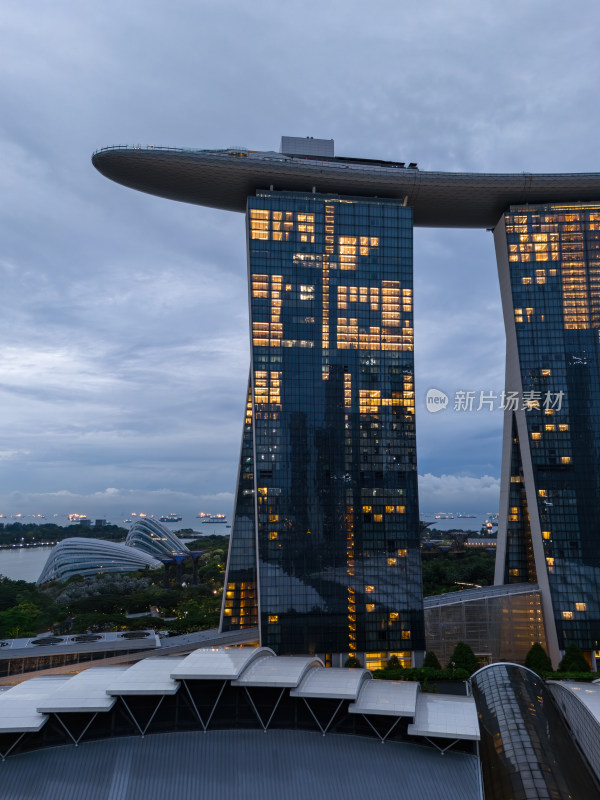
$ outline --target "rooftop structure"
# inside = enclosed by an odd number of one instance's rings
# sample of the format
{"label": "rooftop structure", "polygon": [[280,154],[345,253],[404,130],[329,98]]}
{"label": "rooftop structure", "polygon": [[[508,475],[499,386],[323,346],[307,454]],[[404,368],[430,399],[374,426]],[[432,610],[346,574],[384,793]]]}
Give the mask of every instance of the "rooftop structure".
{"label": "rooftop structure", "polygon": [[[472,753],[469,742],[478,739],[476,710],[472,698],[420,694],[418,683],[373,680],[367,669],[326,668],[312,656],[279,657],[264,648],[200,648],[186,657],[147,658],[129,667],[95,667],[74,676],[33,678],[0,693],[0,757],[61,743],[61,736],[77,744],[114,735],[127,736],[182,730],[211,732],[231,728],[258,728],[268,732],[289,729],[367,736],[398,744],[417,739],[445,751],[450,745],[462,742],[462,749]],[[448,709],[452,709],[453,724],[448,723]]]}
{"label": "rooftop structure", "polygon": [[405,163],[338,157],[317,158],[306,155],[291,156],[271,151],[263,152],[234,148],[219,150],[203,150],[150,146],[112,146],[96,151],[92,163],[107,178],[134,189],[174,200],[245,213],[247,198],[272,186],[275,191],[313,192],[350,196],[404,199],[413,210],[415,226],[479,228],[493,228],[510,204],[592,201],[600,198],[600,173],[548,174],[519,173],[510,174],[431,172],[406,167]]}
{"label": "rooftop structure", "polygon": [[128,546],[142,550],[158,559],[167,558],[185,557],[191,554],[189,549],[174,532],[158,521],[150,518],[143,518],[135,521],[129,530],[125,542]]}
{"label": "rooftop structure", "polygon": [[74,575],[89,576],[100,572],[113,573],[121,573],[160,568],[163,564],[151,555],[140,549],[135,549],[122,543],[90,538],[70,537],[62,541],[53,548],[37,582],[39,585],[52,581],[65,581]]}

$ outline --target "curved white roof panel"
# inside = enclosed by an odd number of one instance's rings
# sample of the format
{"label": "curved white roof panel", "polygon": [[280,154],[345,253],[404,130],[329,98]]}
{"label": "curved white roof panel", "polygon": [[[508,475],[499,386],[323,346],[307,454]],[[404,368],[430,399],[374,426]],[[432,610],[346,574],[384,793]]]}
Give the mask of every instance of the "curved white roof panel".
{"label": "curved white roof panel", "polygon": [[132,572],[145,569],[156,569],[162,566],[161,562],[142,550],[132,548],[122,543],[82,537],[70,537],[62,541],[53,548],[38,580],[38,585],[55,580],[62,582],[75,575],[87,576],[105,572]]}
{"label": "curved white roof panel", "polygon": [[199,649],[186,656],[171,674],[172,678],[178,680],[236,680],[250,663],[260,657],[276,655],[270,648],[262,647],[233,647],[231,648],[213,648]]}
{"label": "curved white roof panel", "polygon": [[322,668],[311,669],[298,687],[290,691],[290,695],[294,697],[341,699],[356,700],[365,681],[371,680],[371,673],[365,669],[329,668]]}
{"label": "curved white roof panel", "polygon": [[232,681],[232,685],[249,687],[253,686],[272,687],[297,687],[306,673],[312,667],[323,667],[323,663],[320,659],[310,656],[273,656],[267,655],[253,660],[236,681]]}
{"label": "curved white roof panel", "polygon": [[80,713],[87,712],[91,713],[109,711],[117,700],[117,697],[109,696],[106,690],[118,677],[128,670],[128,666],[118,667],[96,667],[85,670],[73,676],[37,705],[37,710],[41,713]]}
{"label": "curved white roof panel", "polygon": [[419,683],[411,681],[398,681],[378,680],[374,679],[366,682],[362,686],[357,701],[349,706],[349,713],[370,715],[368,714],[399,717],[410,717],[414,719],[419,691]]}
{"label": "curved white roof panel", "polygon": [[421,693],[418,698],[416,714],[414,723],[408,726],[408,734],[418,736],[453,739],[480,740],[479,724],[475,702],[473,698],[450,695],[426,694]]}
{"label": "curved white roof panel", "polygon": [[181,684],[171,678],[171,674],[184,659],[180,658],[164,657],[162,658],[148,658],[134,664],[107,686],[108,695],[118,696],[123,695],[174,695],[178,690]]}
{"label": "curved white roof panel", "polygon": [[40,730],[48,719],[47,715],[39,714],[36,707],[62,685],[70,680],[70,676],[49,676],[28,679],[0,694],[0,733],[35,732]]}
{"label": "curved white roof panel", "polygon": [[600,681],[597,680],[590,683],[586,682],[556,681],[550,681],[549,683],[568,691],[583,704],[594,718],[599,725],[600,723]]}
{"label": "curved white roof panel", "polygon": [[184,543],[168,528],[157,520],[147,518],[137,519],[131,527],[125,541],[126,545],[143,551],[157,558],[184,556],[190,555],[190,551]]}

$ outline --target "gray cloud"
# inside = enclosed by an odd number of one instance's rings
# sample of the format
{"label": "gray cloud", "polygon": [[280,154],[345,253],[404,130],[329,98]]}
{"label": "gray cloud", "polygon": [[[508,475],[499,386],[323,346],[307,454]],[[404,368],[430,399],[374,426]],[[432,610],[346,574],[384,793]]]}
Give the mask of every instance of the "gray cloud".
{"label": "gray cloud", "polygon": [[[508,0],[499,8],[468,0],[451,4],[379,1],[288,4],[177,0],[168,6],[155,0],[99,7],[68,0],[52,5],[6,0],[0,25],[4,55],[0,69],[0,150],[3,155],[3,186],[0,195],[0,272],[3,293],[0,320],[0,470],[3,512],[11,514],[18,497],[36,511],[67,486],[66,502],[88,503],[108,485],[139,494],[139,502],[197,507],[201,497],[229,497],[234,489],[248,361],[245,247],[242,216],[163,201],[110,184],[92,169],[89,159],[94,148],[112,143],[145,143],[205,147],[242,144],[259,149],[277,148],[281,133],[334,137],[339,154],[417,160],[424,169],[503,171],[575,171],[596,169],[596,147],[586,130],[595,130],[599,114],[591,81],[600,68],[596,34],[599,10],[591,1],[564,5]],[[476,482],[499,474],[501,414],[427,414],[422,399],[427,388],[501,391],[503,379],[504,339],[491,236],[482,231],[415,231],[415,281],[419,472],[452,481],[456,507],[492,508],[495,485]],[[447,506],[440,487],[424,482],[423,492]],[[101,502],[120,507],[121,498],[108,493]]]}

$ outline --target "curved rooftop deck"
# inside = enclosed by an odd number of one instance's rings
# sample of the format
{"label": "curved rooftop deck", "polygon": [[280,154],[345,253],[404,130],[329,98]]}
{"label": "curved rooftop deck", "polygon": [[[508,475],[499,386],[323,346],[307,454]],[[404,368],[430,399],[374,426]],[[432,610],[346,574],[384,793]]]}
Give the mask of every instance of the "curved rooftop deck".
{"label": "curved rooftop deck", "polygon": [[247,197],[260,190],[311,192],[314,188],[318,193],[402,199],[414,209],[414,225],[429,227],[487,228],[494,227],[509,205],[548,203],[574,203],[600,200],[600,173],[542,174],[523,173],[509,174],[430,172],[406,167],[401,163],[338,158],[322,159],[286,155],[274,152],[254,152],[241,149],[219,150],[192,150],[138,145],[105,147],[93,153],[92,164],[107,178],[136,190],[166,198],[230,211],[245,212]]}

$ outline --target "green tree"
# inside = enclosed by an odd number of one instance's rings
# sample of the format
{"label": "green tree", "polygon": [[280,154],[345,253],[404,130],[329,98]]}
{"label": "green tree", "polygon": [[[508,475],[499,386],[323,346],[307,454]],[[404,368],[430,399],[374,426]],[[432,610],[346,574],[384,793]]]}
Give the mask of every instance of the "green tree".
{"label": "green tree", "polygon": [[469,645],[463,642],[458,642],[455,647],[447,667],[449,669],[465,669],[470,675],[477,670],[479,666],[478,661],[473,651]]}
{"label": "green tree", "polygon": [[344,668],[361,668],[361,665],[356,656],[350,655],[344,663]]}
{"label": "green tree", "polygon": [[535,642],[527,654],[525,661],[525,666],[540,675],[544,673],[552,671],[552,664],[546,652],[540,643]]}
{"label": "green tree", "polygon": [[566,647],[565,653],[559,665],[559,671],[564,672],[590,672],[590,667],[582,651],[574,644],[571,644]]}
{"label": "green tree", "polygon": [[386,669],[390,669],[397,670],[402,668],[402,665],[399,659],[396,655],[391,655],[386,664]]}
{"label": "green tree", "polygon": [[442,669],[441,665],[436,655],[433,651],[428,651],[425,656],[423,664],[423,667],[438,670]]}

